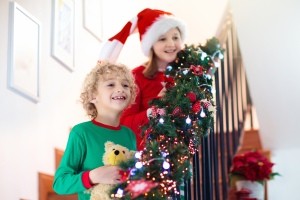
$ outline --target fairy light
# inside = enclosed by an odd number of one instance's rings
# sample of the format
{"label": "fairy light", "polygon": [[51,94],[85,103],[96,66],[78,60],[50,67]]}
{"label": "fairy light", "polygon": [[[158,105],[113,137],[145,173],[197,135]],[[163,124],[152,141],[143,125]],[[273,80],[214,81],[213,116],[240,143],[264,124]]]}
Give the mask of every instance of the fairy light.
{"label": "fairy light", "polygon": [[163,152],[162,151],[162,156],[165,158],[168,154],[169,153]]}
{"label": "fairy light", "polygon": [[186,120],[186,123],[189,124],[191,123],[191,120],[189,116],[188,117]]}
{"label": "fairy light", "polygon": [[118,188],[117,193],[116,191],[115,197],[120,198],[123,196],[124,191],[122,189]]}
{"label": "fairy light", "polygon": [[160,118],[159,121],[160,124],[163,124],[164,123],[164,119],[162,118]]}
{"label": "fairy light", "polygon": [[211,75],[208,74],[204,75],[208,78],[207,79],[211,80],[209,79],[211,79]]}
{"label": "fairy light", "polygon": [[142,162],[137,162],[135,165],[136,168],[139,169],[143,167],[143,166]]}
{"label": "fairy light", "polygon": [[140,159],[141,159],[142,152],[139,151],[135,153],[135,158]]}
{"label": "fairy light", "polygon": [[170,168],[170,164],[168,162],[164,161],[163,164],[163,168],[167,170],[168,169]]}
{"label": "fairy light", "polygon": [[225,56],[221,53],[218,54],[219,59],[223,59],[224,57]]}
{"label": "fairy light", "polygon": [[173,67],[169,65],[169,67],[168,65],[166,69],[169,71],[171,71]]}
{"label": "fairy light", "polygon": [[185,75],[189,72],[188,71],[186,68],[183,72],[184,76]]}
{"label": "fairy light", "polygon": [[133,176],[136,174],[137,169],[136,168],[132,168],[130,171],[130,175]]}
{"label": "fairy light", "polygon": [[200,114],[200,118],[201,116],[202,118],[206,116],[205,112],[203,111],[203,107]]}
{"label": "fairy light", "polygon": [[207,55],[205,52],[201,52],[201,60],[203,61]]}

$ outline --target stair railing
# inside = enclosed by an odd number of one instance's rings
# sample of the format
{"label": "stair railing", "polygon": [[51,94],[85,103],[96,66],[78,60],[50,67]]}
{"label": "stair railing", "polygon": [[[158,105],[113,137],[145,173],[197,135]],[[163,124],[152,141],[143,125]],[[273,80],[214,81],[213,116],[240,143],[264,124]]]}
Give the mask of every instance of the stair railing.
{"label": "stair railing", "polygon": [[214,77],[216,91],[215,96],[216,111],[214,131],[204,138],[200,147],[199,153],[194,155],[193,162],[193,175],[192,180],[185,181],[185,200],[226,200],[228,196],[229,186],[229,180],[228,173],[231,165],[232,159],[239,145],[240,138],[244,125],[247,111],[252,108],[252,104],[247,82],[246,73],[243,65],[241,53],[239,47],[236,31],[230,11],[228,11],[220,27],[220,31],[216,36],[225,50],[224,54],[224,58],[221,62],[221,66],[217,70]]}

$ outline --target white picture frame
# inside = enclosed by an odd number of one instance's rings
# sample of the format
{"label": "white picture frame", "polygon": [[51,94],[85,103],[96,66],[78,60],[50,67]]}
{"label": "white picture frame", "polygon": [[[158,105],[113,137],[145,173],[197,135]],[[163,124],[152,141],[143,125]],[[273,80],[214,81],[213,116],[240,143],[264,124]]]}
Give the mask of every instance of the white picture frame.
{"label": "white picture frame", "polygon": [[15,2],[10,2],[9,6],[10,10],[9,15],[9,26],[8,65],[8,88],[13,91],[35,103],[39,102],[40,94],[39,80],[40,62],[40,38],[41,26],[39,21],[27,11]]}
{"label": "white picture frame", "polygon": [[102,12],[103,8],[103,4],[102,0],[84,0],[82,1],[83,7],[83,27],[93,36],[100,42],[102,42],[103,29],[102,27],[103,17]]}
{"label": "white picture frame", "polygon": [[74,8],[75,10],[74,0],[52,0],[52,42],[51,53],[53,58],[54,58],[61,64],[71,71],[74,71],[74,23],[75,17]]}

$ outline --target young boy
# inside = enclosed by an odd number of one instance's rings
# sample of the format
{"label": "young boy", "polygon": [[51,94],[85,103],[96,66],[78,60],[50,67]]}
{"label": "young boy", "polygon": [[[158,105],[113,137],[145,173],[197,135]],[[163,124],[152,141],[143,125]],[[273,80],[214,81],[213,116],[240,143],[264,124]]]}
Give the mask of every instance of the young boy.
{"label": "young boy", "polygon": [[105,149],[104,144],[109,141],[125,147],[130,150],[136,150],[136,139],[134,134],[130,129],[120,125],[120,118],[122,111],[130,105],[135,100],[136,92],[136,87],[131,73],[129,69],[122,65],[118,65],[104,62],[98,62],[97,66],[88,74],[85,80],[81,97],[81,101],[85,110],[92,120],[78,124],[72,128],[63,157],[54,177],[53,190],[59,194],[69,194],[78,193],[78,200],[85,200],[90,199],[90,194],[86,192],[89,188],[99,183],[106,184],[116,184],[120,182],[119,168],[116,166],[104,166],[102,159]]}

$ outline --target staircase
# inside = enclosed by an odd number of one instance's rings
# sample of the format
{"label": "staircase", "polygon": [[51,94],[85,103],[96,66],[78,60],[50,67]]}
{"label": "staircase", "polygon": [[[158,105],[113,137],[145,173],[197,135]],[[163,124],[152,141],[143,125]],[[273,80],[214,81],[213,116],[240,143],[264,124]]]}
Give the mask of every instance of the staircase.
{"label": "staircase", "polygon": [[[76,194],[72,195],[59,195],[54,192],[52,188],[53,180],[54,180],[54,176],[40,172],[38,172],[39,192],[39,200],[76,200],[78,199]],[[64,153],[62,150],[55,148],[54,151],[55,157],[55,168],[56,170]]]}

